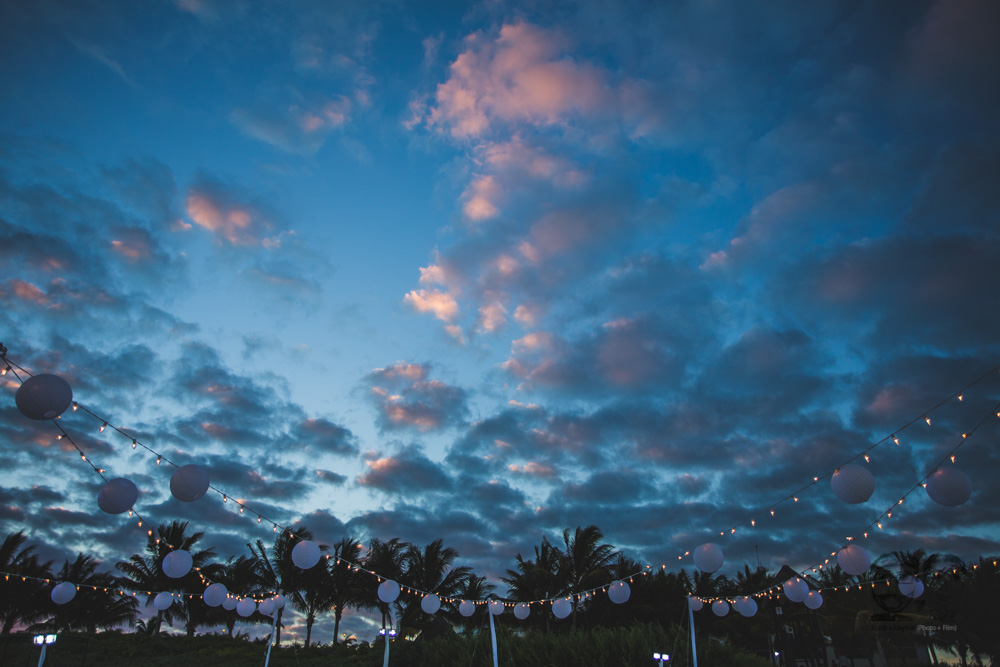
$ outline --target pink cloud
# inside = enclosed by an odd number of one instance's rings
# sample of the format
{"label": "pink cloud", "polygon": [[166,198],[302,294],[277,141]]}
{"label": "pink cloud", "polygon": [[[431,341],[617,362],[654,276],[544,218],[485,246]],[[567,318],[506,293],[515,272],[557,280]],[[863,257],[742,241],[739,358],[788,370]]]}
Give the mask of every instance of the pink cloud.
{"label": "pink cloud", "polygon": [[507,467],[511,473],[547,479],[551,479],[556,476],[556,472],[555,468],[549,465],[532,461],[521,465],[512,464]]}
{"label": "pink cloud", "polygon": [[475,223],[496,216],[499,211],[495,203],[499,196],[499,188],[493,176],[487,175],[475,179],[467,188],[463,196],[465,200],[463,211],[467,218]]}
{"label": "pink cloud", "polygon": [[412,291],[405,295],[404,302],[410,305],[421,313],[431,313],[440,320],[450,323],[458,314],[458,305],[454,296],[449,293],[437,290],[418,289]]}
{"label": "pink cloud", "polygon": [[479,313],[479,323],[478,330],[483,333],[492,333],[501,329],[506,322],[506,315],[507,311],[503,304],[497,301],[480,306]]}
{"label": "pink cloud", "polygon": [[244,205],[230,201],[218,194],[192,187],[186,199],[186,211],[188,216],[195,224],[215,234],[217,239],[224,240],[233,245],[258,245],[266,233],[273,225],[259,213]]}

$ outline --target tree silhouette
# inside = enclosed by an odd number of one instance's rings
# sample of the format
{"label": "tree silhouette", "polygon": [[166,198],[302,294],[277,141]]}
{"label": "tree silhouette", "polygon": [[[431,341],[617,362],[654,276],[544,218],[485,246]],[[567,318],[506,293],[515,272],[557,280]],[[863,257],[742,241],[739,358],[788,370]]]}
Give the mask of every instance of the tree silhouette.
{"label": "tree silhouette", "polygon": [[[0,583],[0,618],[2,622],[1,634],[8,635],[16,625],[25,625],[38,621],[46,615],[50,603],[48,588],[40,582],[30,578],[23,580],[19,577],[9,578],[5,577]],[[33,577],[41,579],[50,578],[51,562],[40,563],[33,545],[26,545],[27,539],[23,531],[7,535],[0,547],[0,571],[27,577]]]}
{"label": "tree silhouette", "polygon": [[[283,531],[276,537],[269,554],[262,541],[258,539],[254,545],[247,545],[255,561],[256,570],[263,590],[280,593],[288,599],[293,600],[300,595],[298,588],[298,579],[303,571],[294,564],[291,557],[293,548],[302,540],[312,540],[312,533],[306,527],[299,527],[294,532]],[[276,633],[275,645],[280,646],[283,608],[275,611]],[[326,549],[321,545],[321,550]]]}
{"label": "tree silhouette", "polygon": [[[421,549],[411,544],[404,554],[404,563],[405,569],[404,584],[443,597],[453,597],[460,589],[464,581],[473,573],[468,566],[452,567],[459,554],[455,549],[443,546],[443,540],[437,539]],[[434,618],[427,618],[420,606],[421,601],[414,598],[408,598],[401,603],[400,627],[418,629],[424,632],[432,632],[435,627]],[[455,615],[454,606],[446,602],[442,603],[443,610],[438,614]]]}
{"label": "tree silhouette", "polygon": [[352,537],[345,537],[334,545],[334,558],[329,565],[334,589],[332,604],[334,615],[334,644],[339,643],[339,628],[343,613],[347,608],[352,607],[360,603],[362,593],[359,574],[351,568],[362,548],[361,544]]}
{"label": "tree silhouette", "polygon": [[138,601],[134,596],[118,594],[119,587],[115,576],[109,573],[96,572],[98,562],[91,556],[79,553],[73,562],[67,561],[54,578],[63,581],[77,584],[78,590],[72,601],[62,605],[54,605],[55,612],[47,621],[31,626],[32,633],[47,630],[58,632],[72,630],[82,630],[94,634],[98,628],[107,630],[124,625],[130,626],[135,623],[138,613]]}

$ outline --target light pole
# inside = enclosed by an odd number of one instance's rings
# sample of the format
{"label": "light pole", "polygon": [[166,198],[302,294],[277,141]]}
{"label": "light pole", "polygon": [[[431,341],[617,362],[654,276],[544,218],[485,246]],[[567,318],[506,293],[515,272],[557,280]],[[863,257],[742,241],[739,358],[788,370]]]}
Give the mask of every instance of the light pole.
{"label": "light pole", "polygon": [[658,661],[658,667],[663,667],[664,662],[670,662],[670,656],[669,654],[654,652],[653,659]]}
{"label": "light pole", "polygon": [[388,667],[389,653],[389,646],[391,639],[395,637],[397,633],[394,629],[380,628],[380,635],[384,637],[385,641],[385,649],[384,654],[383,667]]}
{"label": "light pole", "polygon": [[56,640],[56,634],[48,634],[46,635],[38,635],[34,636],[33,641],[35,645],[39,645],[42,647],[38,665],[38,667],[42,667],[45,659],[47,645],[54,643]]}

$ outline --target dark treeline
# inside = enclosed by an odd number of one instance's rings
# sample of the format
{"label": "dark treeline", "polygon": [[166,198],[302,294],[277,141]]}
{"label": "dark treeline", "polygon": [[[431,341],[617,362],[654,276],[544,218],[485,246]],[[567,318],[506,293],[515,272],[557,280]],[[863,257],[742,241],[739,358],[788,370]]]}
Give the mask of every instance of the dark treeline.
{"label": "dark treeline", "polygon": [[[320,545],[324,555],[316,566],[305,571],[292,564],[292,549],[299,540],[314,538],[307,528],[282,533],[269,545],[260,540],[247,545],[247,553],[224,560],[204,544],[204,533],[190,533],[185,522],[159,526],[148,539],[145,551],[115,565],[115,572],[101,572],[94,557],[82,553],[56,571],[52,562],[42,562],[22,531],[8,536],[0,547],[0,571],[11,574],[0,581],[0,619],[4,636],[14,631],[92,633],[126,627],[147,635],[158,635],[166,624],[194,636],[198,630],[218,629],[233,637],[247,636],[236,628],[273,622],[258,611],[244,618],[234,610],[207,606],[200,597],[209,582],[222,582],[233,596],[263,598],[279,592],[306,621],[305,645],[312,643],[314,622],[329,615],[334,620],[333,644],[346,641],[339,629],[345,612],[370,611],[403,636],[421,642],[457,634],[472,635],[483,626],[485,607],[468,618],[459,614],[459,601],[497,598],[516,603],[572,596],[572,612],[566,619],[556,619],[549,605],[533,604],[527,620],[517,620],[507,610],[503,625],[525,638],[646,625],[660,627],[686,642],[687,596],[734,598],[758,594],[794,574],[786,567],[776,572],[747,565],[733,577],[662,569],[648,570],[607,543],[597,526],[567,530],[555,544],[544,537],[528,556],[518,554],[503,578],[504,592],[466,566],[457,565],[459,554],[440,539],[422,546],[395,539],[372,539],[366,547],[350,535],[331,545]],[[920,551],[885,554],[863,576],[850,576],[834,565],[807,576],[811,588],[823,591],[824,605],[814,612],[777,594],[757,597],[759,611],[750,618],[734,612],[719,618],[707,606],[694,615],[698,635],[771,659],[775,652],[826,666],[826,659],[881,659],[883,664],[917,664],[921,654],[936,665],[943,650],[957,655],[962,665],[998,665],[999,656],[995,606],[1000,597],[1000,574],[995,557],[972,563]],[[391,605],[380,601],[377,591],[380,580],[366,570],[410,588],[438,594],[442,608],[434,615],[422,612],[420,596],[406,591]],[[162,572],[162,560],[172,548],[190,551],[195,567],[184,578],[171,579]],[[80,586],[76,597],[65,605],[56,605],[49,597],[54,584],[65,580]],[[628,581],[632,592],[626,604],[613,604],[601,588],[618,579]],[[905,575],[918,575],[926,585],[923,595],[914,600],[901,595],[897,583]],[[166,610],[153,610],[152,599],[163,590],[180,594]],[[279,643],[284,608],[276,612]]]}

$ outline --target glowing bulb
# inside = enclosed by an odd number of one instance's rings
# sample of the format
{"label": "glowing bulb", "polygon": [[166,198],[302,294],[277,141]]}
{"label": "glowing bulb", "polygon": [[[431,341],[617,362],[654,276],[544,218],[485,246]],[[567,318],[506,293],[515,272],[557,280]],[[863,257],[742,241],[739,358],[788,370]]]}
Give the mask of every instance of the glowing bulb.
{"label": "glowing bulb", "polygon": [[770,513],[772,517],[775,515],[775,511],[774,509],[770,509]]}
{"label": "glowing bulb", "polygon": [[134,438],[132,441],[132,448],[135,449],[136,449],[137,445],[137,442]]}
{"label": "glowing bulb", "polygon": [[927,425],[931,425],[931,420],[929,416],[925,416],[925,420],[927,424]]}
{"label": "glowing bulb", "polygon": [[160,465],[162,460],[162,456],[158,456],[156,461],[156,465],[158,466]]}
{"label": "glowing bulb", "polygon": [[12,367],[8,366],[6,367],[0,371],[0,375],[5,375],[12,369],[10,368]]}
{"label": "glowing bulb", "polygon": [[104,422],[100,428],[99,430],[102,434],[104,432],[107,427],[107,422]]}
{"label": "glowing bulb", "polygon": [[752,527],[755,526],[755,519],[751,519],[751,523]]}
{"label": "glowing bulb", "polygon": [[955,463],[956,458],[954,454],[950,457],[952,463]]}
{"label": "glowing bulb", "polygon": [[72,409],[75,413],[78,409],[78,406],[76,402],[73,402],[72,407]]}
{"label": "glowing bulb", "polygon": [[865,453],[864,458],[866,462],[870,462],[870,459],[868,454],[866,454]]}
{"label": "glowing bulb", "polygon": [[899,446],[900,442],[898,437],[894,434],[891,437],[896,445]]}

